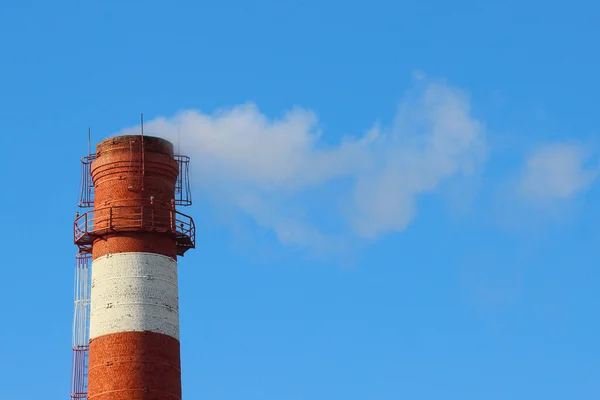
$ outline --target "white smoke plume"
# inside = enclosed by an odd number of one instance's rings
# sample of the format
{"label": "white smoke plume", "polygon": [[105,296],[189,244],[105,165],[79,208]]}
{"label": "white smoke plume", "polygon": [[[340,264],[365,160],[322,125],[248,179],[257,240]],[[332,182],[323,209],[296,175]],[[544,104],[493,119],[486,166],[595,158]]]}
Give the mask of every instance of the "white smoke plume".
{"label": "white smoke plume", "polygon": [[[517,188],[520,195],[530,202],[541,203],[569,200],[580,194],[588,188],[598,176],[598,163],[594,159],[595,153],[590,149],[586,149],[582,144],[572,142],[568,143],[548,143],[537,148],[527,157]],[[596,165],[590,166],[591,161]]]}
{"label": "white smoke plume", "polygon": [[[422,80],[418,88],[405,96],[390,127],[382,128],[377,125],[363,134],[345,138],[334,146],[326,144],[315,113],[301,108],[293,108],[275,119],[265,115],[252,103],[208,113],[194,110],[183,111],[171,117],[160,117],[146,123],[145,130],[151,134],[164,137],[176,142],[180,140],[182,152],[192,157],[194,184],[196,189],[219,204],[229,206],[254,219],[257,224],[272,231],[283,244],[319,249],[331,246],[341,238],[375,238],[386,233],[403,231],[416,216],[419,195],[434,192],[440,183],[456,176],[472,174],[484,161],[486,150],[483,125],[471,115],[469,99],[463,91],[448,84]],[[134,134],[140,131],[138,126],[122,130],[119,134]],[[331,234],[331,224],[322,221],[337,217],[338,223]]]}

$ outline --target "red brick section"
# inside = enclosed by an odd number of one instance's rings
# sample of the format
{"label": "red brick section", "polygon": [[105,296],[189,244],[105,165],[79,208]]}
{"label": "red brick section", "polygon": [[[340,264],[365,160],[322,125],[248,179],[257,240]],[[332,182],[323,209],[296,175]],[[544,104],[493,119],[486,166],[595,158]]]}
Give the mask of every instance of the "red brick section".
{"label": "red brick section", "polygon": [[109,254],[113,254],[123,252],[144,252],[160,254],[176,259],[176,245],[174,239],[166,236],[160,236],[154,233],[130,232],[124,232],[122,233],[106,235],[101,240],[97,240],[94,244],[92,253],[93,259]]}
{"label": "red brick section", "polygon": [[[99,143],[96,150],[97,157],[92,166],[92,174],[95,185],[95,229],[101,228],[103,223],[108,224],[109,218],[116,230],[109,231],[94,242],[92,253],[93,259],[109,254],[124,252],[147,252],[165,255],[176,259],[176,244],[174,238],[161,232],[164,227],[159,226],[155,232],[135,228],[140,224],[140,213],[146,223],[154,221],[168,221],[172,214],[169,208],[174,195],[174,189],[178,171],[177,163],[173,157],[173,145],[164,139],[145,136],[143,142],[141,136],[120,136]],[[124,332],[97,337],[90,342],[89,357],[88,400],[181,400],[180,350],[179,341],[169,336],[151,332]],[[152,207],[150,201],[152,195],[156,207]]]}
{"label": "red brick section", "polygon": [[[105,235],[94,243],[92,255],[94,259],[110,253],[137,251],[145,251],[161,254],[176,258],[175,240],[165,235],[145,233],[135,229],[140,223],[140,214],[143,213],[143,223],[148,224],[153,220],[167,225],[170,218],[169,207],[174,196],[175,184],[178,173],[178,166],[173,157],[173,147],[171,143],[163,139],[145,136],[143,142],[144,152],[142,156],[142,136],[119,136],[99,143],[97,147],[97,157],[92,166],[92,175],[95,186],[95,229],[102,228],[112,217],[113,225],[125,227],[129,226],[128,231]],[[154,206],[150,216],[151,196]]]}
{"label": "red brick section", "polygon": [[126,332],[98,337],[91,342],[89,355],[88,400],[181,400],[180,343],[175,339],[166,335],[149,332]]}

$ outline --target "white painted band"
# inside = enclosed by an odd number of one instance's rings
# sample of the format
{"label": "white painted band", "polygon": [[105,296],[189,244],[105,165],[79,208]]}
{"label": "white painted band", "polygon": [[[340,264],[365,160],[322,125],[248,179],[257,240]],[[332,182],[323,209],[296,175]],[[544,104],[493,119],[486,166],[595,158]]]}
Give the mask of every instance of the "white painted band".
{"label": "white painted band", "polygon": [[129,252],[106,255],[93,261],[92,266],[91,310],[90,319],[90,340],[103,335],[122,332],[145,331],[160,333],[179,339],[178,289],[177,276],[177,262],[169,257],[152,253]]}

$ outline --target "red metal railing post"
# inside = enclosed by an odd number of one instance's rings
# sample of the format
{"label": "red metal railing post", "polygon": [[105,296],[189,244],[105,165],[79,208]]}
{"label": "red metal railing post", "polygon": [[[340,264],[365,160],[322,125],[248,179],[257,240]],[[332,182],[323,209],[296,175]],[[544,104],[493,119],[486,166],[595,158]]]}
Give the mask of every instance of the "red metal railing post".
{"label": "red metal railing post", "polygon": [[170,217],[170,230],[172,233],[176,233],[176,227],[175,229],[176,223],[176,215],[174,211],[175,210],[175,206],[174,199],[171,200]]}
{"label": "red metal railing post", "polygon": [[152,205],[151,212],[151,227],[153,231],[155,228],[155,214],[154,205]]}

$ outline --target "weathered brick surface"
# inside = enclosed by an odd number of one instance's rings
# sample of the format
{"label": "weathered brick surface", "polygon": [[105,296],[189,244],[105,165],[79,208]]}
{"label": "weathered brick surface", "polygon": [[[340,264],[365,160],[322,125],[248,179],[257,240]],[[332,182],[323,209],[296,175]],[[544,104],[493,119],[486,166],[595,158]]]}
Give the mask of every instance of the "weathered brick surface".
{"label": "weathered brick surface", "polygon": [[[175,240],[162,233],[168,232],[174,218],[171,208],[171,201],[174,197],[175,183],[178,173],[177,163],[174,159],[172,144],[164,139],[145,136],[142,156],[142,141],[140,136],[121,136],[101,142],[97,147],[97,157],[92,166],[92,174],[95,186],[95,231],[111,227],[120,232],[106,235],[94,243],[93,257],[97,258],[109,253],[133,251],[155,252],[176,258]],[[142,232],[141,225],[147,229],[156,229],[156,234]]]}
{"label": "weathered brick surface", "polygon": [[153,332],[167,335],[179,339],[178,287],[177,264],[172,258],[157,254],[134,252],[112,254],[94,260],[92,264],[92,278],[90,336],[91,339],[109,334],[124,332]]}
{"label": "weathered brick surface", "polygon": [[160,334],[148,332],[126,332],[101,336],[91,341],[90,345],[88,400],[136,400],[181,399],[180,348],[179,342],[174,338]]}
{"label": "weathered brick surface", "polygon": [[[96,147],[97,154],[100,154],[106,151],[121,147],[129,148],[131,141],[141,142],[141,135],[121,135],[101,141]],[[150,152],[161,153],[169,155],[173,155],[174,150],[172,143],[165,139],[145,135],[144,140],[146,149]]]}
{"label": "weathered brick surface", "polygon": [[157,203],[169,203],[174,197],[174,188],[178,170],[177,162],[173,159],[173,152],[171,143],[163,139],[151,137],[144,137],[144,153],[142,157],[142,142],[140,136],[123,136],[101,142],[97,147],[97,157],[92,166],[92,176],[96,186],[95,195],[95,208],[111,205],[122,205],[133,204],[141,200],[146,201],[153,195]]}
{"label": "weathered brick surface", "polygon": [[[100,230],[103,236],[93,243],[92,255],[94,260],[109,254],[132,252],[156,253],[176,259],[176,243],[171,234],[165,234],[172,221],[171,201],[174,197],[174,191],[178,170],[177,162],[173,159],[173,145],[166,140],[145,136],[143,146],[141,136],[121,136],[101,142],[96,149],[97,158],[92,165],[92,175],[95,185],[95,231]],[[181,384],[179,343],[177,339],[163,334],[145,331],[112,333],[95,338],[90,342],[89,357],[88,400],[157,400],[181,399]],[[148,232],[147,226],[142,228],[147,221],[153,221],[151,227],[155,232]],[[141,309],[138,314],[143,315],[145,310]]]}

